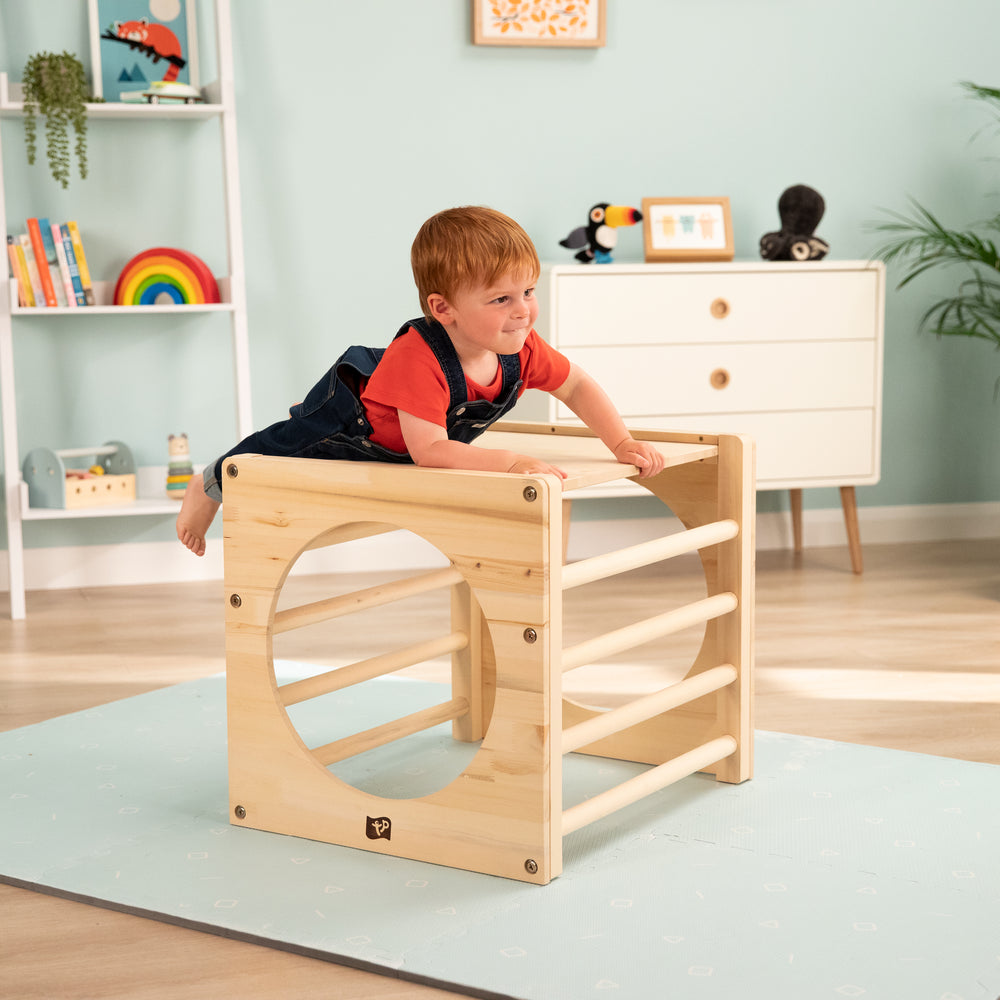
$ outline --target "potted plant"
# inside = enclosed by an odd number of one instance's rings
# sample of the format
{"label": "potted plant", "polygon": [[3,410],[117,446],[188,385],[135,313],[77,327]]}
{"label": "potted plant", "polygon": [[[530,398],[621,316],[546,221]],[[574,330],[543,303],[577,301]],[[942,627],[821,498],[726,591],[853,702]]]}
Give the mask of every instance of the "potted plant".
{"label": "potted plant", "polygon": [[[873,254],[886,262],[905,262],[906,273],[897,287],[902,288],[929,269],[957,264],[964,268],[964,276],[953,293],[934,303],[921,318],[921,328],[926,328],[941,336],[965,336],[988,340],[1000,349],[1000,253],[995,242],[1000,234],[1000,213],[964,231],[948,229],[924,206],[912,199],[912,215],[889,212],[893,220],[874,226],[876,232],[891,234],[892,238]],[[964,81],[961,85],[974,98],[989,105],[1000,124],[1000,90]]]}
{"label": "potted plant", "polygon": [[37,126],[36,115],[40,113],[46,119],[47,157],[52,175],[65,189],[68,185],[70,172],[70,151],[69,128],[75,132],[75,150],[81,178],[87,177],[86,146],[87,123],[85,103],[90,99],[83,64],[69,52],[59,54],[40,52],[29,57],[23,72],[23,96],[28,164],[35,164]]}

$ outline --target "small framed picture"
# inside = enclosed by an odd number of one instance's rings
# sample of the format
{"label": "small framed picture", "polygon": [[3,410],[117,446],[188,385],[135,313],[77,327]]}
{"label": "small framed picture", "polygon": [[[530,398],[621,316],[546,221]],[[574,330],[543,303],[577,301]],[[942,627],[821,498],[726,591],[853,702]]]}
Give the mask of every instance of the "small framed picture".
{"label": "small framed picture", "polygon": [[479,45],[600,47],[605,46],[606,0],[493,0],[472,0],[473,12],[473,42]]}
{"label": "small framed picture", "polygon": [[198,76],[195,0],[88,0],[88,6],[94,94],[108,102],[148,102],[152,84],[156,82],[164,100],[182,100],[200,87]]}
{"label": "small framed picture", "polygon": [[642,205],[646,262],[689,261],[728,261],[733,259],[734,249],[729,197],[706,197],[702,198],[643,198]]}

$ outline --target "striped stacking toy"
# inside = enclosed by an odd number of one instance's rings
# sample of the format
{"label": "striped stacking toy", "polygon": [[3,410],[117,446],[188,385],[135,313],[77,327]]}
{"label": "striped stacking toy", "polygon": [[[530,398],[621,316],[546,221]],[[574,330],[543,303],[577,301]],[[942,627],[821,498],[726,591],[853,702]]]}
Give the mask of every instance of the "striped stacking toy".
{"label": "striped stacking toy", "polygon": [[168,442],[169,461],[166,484],[167,496],[171,498],[181,500],[194,471],[190,458],[188,440],[186,433],[178,435],[169,435]]}

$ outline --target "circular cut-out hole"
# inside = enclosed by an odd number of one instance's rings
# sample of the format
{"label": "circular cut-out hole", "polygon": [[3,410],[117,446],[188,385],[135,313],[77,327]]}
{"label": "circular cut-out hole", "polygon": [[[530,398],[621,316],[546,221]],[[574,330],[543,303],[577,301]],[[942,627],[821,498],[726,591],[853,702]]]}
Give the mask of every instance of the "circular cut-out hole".
{"label": "circular cut-out hole", "polygon": [[[407,799],[424,796],[447,786],[468,766],[480,744],[453,735],[453,721],[445,720],[392,740],[407,727],[406,718],[466,696],[469,651],[418,653],[414,648],[445,641],[456,631],[465,631],[460,609],[452,623],[452,608],[470,607],[470,592],[464,581],[424,590],[423,581],[441,581],[451,562],[431,543],[411,532],[380,524],[381,533],[306,552],[298,559],[280,593],[276,620],[310,619],[332,611],[334,616],[273,636],[275,675],[284,700],[310,695],[284,709],[299,738],[336,777],[358,789],[385,798]],[[393,572],[375,572],[371,566],[397,565]],[[397,591],[402,597],[380,604],[380,597]],[[452,686],[453,656],[460,676]],[[412,659],[417,662],[397,668],[395,663]],[[459,728],[468,724],[467,720],[455,720]]]}

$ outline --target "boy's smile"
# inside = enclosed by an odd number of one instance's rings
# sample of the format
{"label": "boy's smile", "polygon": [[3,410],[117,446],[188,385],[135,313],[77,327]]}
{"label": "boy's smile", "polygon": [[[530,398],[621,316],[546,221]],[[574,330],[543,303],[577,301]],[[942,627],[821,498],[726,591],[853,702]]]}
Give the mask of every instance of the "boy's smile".
{"label": "boy's smile", "polygon": [[514,275],[502,278],[494,284],[463,289],[452,294],[448,301],[442,296],[434,296],[431,305],[435,318],[445,327],[468,374],[475,379],[476,374],[468,369],[492,360],[490,355],[519,353],[538,316],[538,304],[534,290],[535,277],[531,275]]}

